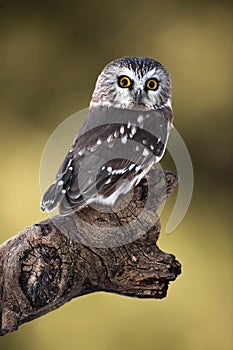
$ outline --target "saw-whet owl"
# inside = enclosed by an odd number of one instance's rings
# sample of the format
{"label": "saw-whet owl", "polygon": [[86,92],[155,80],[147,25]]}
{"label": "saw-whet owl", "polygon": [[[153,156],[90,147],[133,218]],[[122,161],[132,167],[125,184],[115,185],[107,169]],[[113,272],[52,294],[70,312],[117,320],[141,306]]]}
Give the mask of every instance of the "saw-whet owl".
{"label": "saw-whet owl", "polygon": [[110,206],[114,205],[119,197],[133,189],[148,173],[152,166],[160,160],[164,154],[173,120],[173,115],[171,103],[171,82],[170,75],[162,64],[153,59],[141,57],[123,57],[110,62],[102,71],[97,80],[90,104],[87,118],[77,135],[58,172],[55,180],[44,194],[41,205],[42,211],[52,211],[58,204],[60,215],[66,215],[78,210],[87,205],[94,203]]}

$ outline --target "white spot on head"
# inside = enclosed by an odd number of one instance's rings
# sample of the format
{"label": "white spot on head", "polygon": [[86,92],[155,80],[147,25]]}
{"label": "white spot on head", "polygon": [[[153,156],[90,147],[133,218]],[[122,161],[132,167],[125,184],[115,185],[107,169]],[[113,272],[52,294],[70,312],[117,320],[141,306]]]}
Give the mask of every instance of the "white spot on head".
{"label": "white spot on head", "polygon": [[147,144],[147,140],[144,139],[143,142],[144,146],[145,145]]}
{"label": "white spot on head", "polygon": [[105,166],[102,166],[101,170],[104,170],[105,168]]}
{"label": "white spot on head", "polygon": [[137,151],[139,151],[139,146],[137,145],[135,149]]}

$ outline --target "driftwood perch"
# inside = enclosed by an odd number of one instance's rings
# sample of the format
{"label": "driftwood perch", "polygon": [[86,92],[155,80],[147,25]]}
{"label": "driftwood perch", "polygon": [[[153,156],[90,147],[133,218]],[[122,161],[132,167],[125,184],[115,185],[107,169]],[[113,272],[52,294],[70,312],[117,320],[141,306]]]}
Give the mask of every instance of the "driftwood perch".
{"label": "driftwood perch", "polygon": [[[166,199],[175,187],[178,181],[176,175],[170,172],[162,172],[155,169],[155,180],[151,198],[153,198],[145,212],[145,207],[148,202],[148,184],[146,180],[141,182],[136,188],[129,204],[116,212],[104,212],[88,207],[75,214],[63,217],[58,215],[24,229],[17,235],[0,246],[0,335],[4,335],[10,332],[17,330],[20,324],[27,322],[57,308],[75,297],[97,291],[105,291],[138,298],[162,298],[166,296],[169,282],[174,280],[181,272],[181,265],[173,255],[162,252],[156,245],[160,231],[160,222],[156,212],[158,208]],[[119,234],[111,234],[106,230],[110,227],[119,228]],[[94,233],[87,230],[88,224],[95,228]],[[143,222],[138,219],[144,209]],[[126,202],[127,196],[123,196],[121,204]]]}

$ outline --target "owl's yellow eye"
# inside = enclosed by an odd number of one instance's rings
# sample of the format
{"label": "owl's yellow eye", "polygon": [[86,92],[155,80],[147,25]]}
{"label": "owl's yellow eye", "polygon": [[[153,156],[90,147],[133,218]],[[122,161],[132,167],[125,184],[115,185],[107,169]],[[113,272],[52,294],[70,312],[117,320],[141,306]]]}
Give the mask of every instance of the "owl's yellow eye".
{"label": "owl's yellow eye", "polygon": [[122,76],[118,78],[118,85],[123,88],[128,88],[132,86],[132,81],[129,77],[125,76]]}
{"label": "owl's yellow eye", "polygon": [[156,90],[158,87],[158,82],[157,80],[153,78],[154,79],[151,79],[147,80],[146,84],[146,88],[149,90]]}

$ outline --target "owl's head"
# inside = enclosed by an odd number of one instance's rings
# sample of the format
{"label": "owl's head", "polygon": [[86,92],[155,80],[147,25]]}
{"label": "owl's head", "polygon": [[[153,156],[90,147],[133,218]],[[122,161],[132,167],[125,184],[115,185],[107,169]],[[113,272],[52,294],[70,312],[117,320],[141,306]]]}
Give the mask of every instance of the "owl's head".
{"label": "owl's head", "polygon": [[163,65],[154,59],[139,57],[123,57],[113,61],[106,66],[98,77],[91,101],[91,106],[98,105],[120,108],[135,109],[156,109],[165,106],[171,107],[171,80],[169,74]]}

